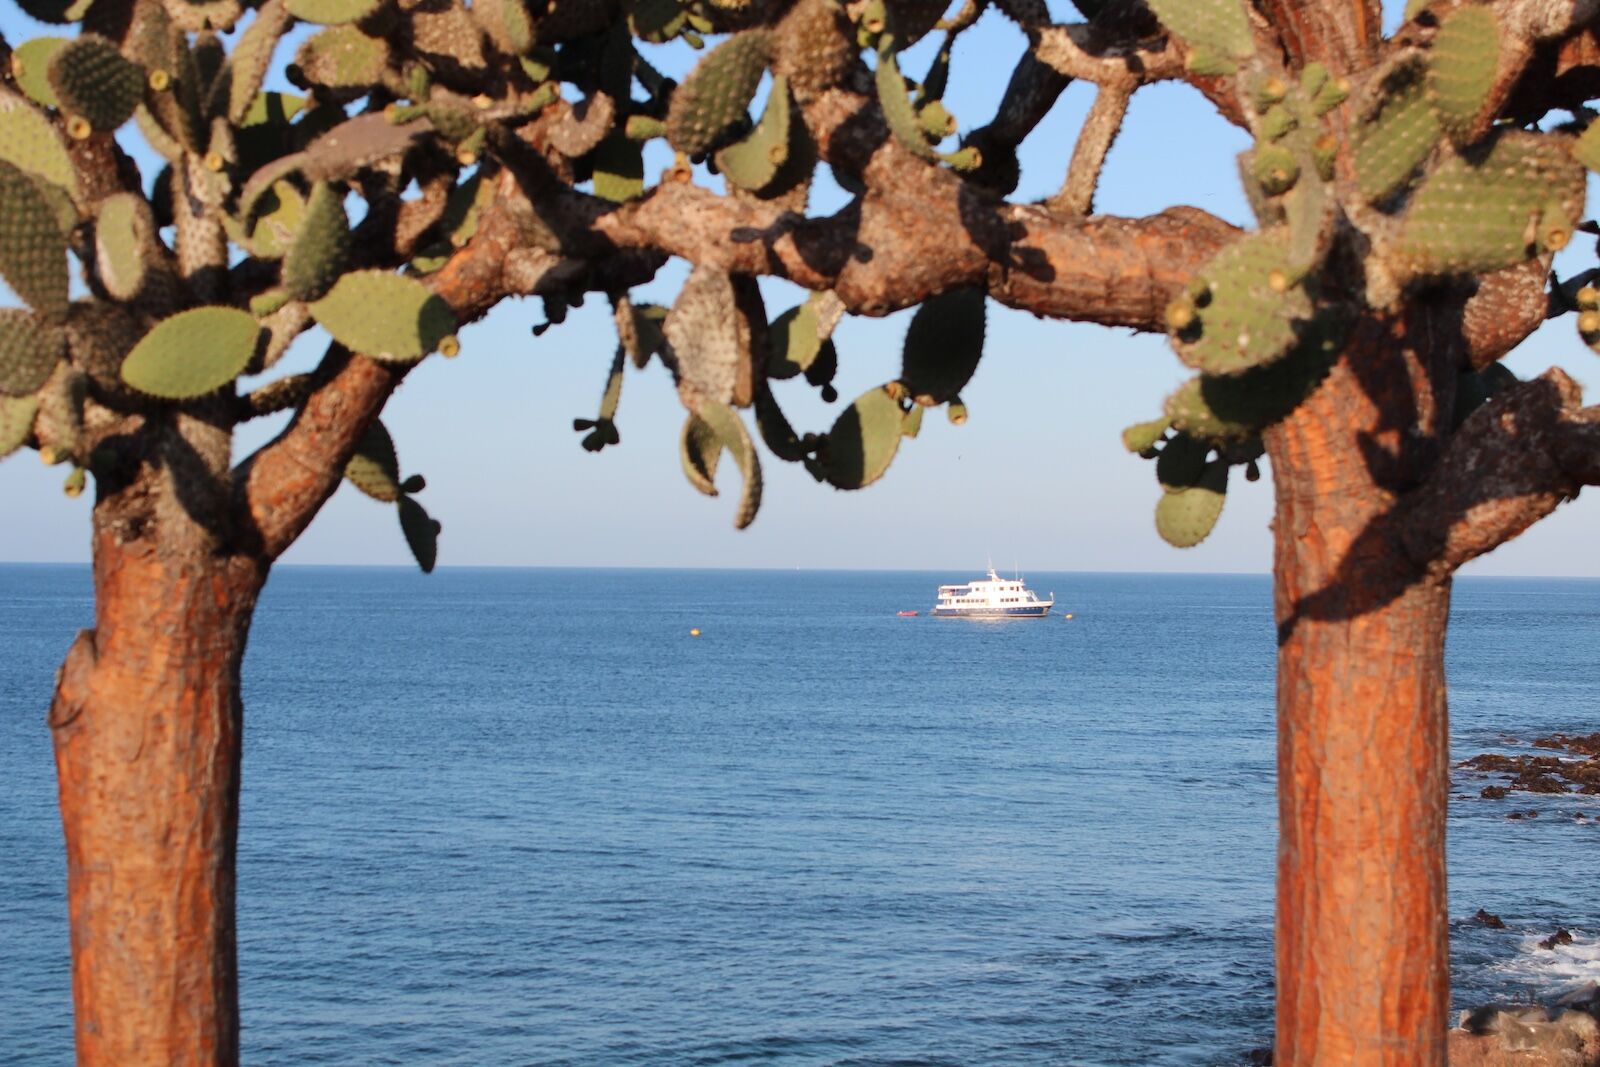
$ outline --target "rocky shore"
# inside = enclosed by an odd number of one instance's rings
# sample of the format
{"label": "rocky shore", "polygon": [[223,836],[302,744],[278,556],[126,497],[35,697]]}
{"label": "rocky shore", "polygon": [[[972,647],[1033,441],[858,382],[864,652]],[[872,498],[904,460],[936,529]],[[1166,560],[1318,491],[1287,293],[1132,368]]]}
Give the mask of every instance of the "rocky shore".
{"label": "rocky shore", "polygon": [[[1600,983],[1591,982],[1547,1004],[1491,1004],[1461,1012],[1448,1036],[1449,1067],[1600,1067]],[[1508,747],[1540,750],[1518,754],[1483,753],[1457,763],[1458,771],[1490,778],[1476,793],[1456,791],[1457,800],[1506,801],[1505,819],[1538,819],[1540,810],[1525,806],[1529,797],[1600,796],[1600,732],[1584,735],[1557,733],[1526,742],[1506,737]],[[1506,930],[1506,922],[1484,908],[1462,922],[1495,930]],[[1542,952],[1573,944],[1573,935],[1563,927],[1537,942]],[[1577,823],[1600,823],[1599,799],[1593,814],[1563,806],[1559,814]],[[1261,1049],[1247,1055],[1247,1064],[1272,1064],[1271,1050]]]}
{"label": "rocky shore", "polygon": [[1551,755],[1484,753],[1461,762],[1458,766],[1462,769],[1498,776],[1500,784],[1484,784],[1479,794],[1483,799],[1502,800],[1514,793],[1600,795],[1600,732],[1583,736],[1572,736],[1560,733],[1533,740],[1530,747],[1552,751]]}
{"label": "rocky shore", "polygon": [[[1449,1035],[1449,1063],[1455,1067],[1600,1067],[1600,985],[1592,982],[1547,1005],[1486,1005],[1463,1013]],[[1496,781],[1481,786],[1478,797],[1493,801],[1515,800],[1515,796],[1600,795],[1600,732],[1578,736],[1557,733],[1517,746],[1541,750],[1536,754],[1484,753],[1458,763],[1459,770],[1495,777]],[[1538,943],[1540,950],[1551,951],[1574,940],[1568,929],[1560,928]],[[1493,929],[1505,929],[1503,920],[1482,908],[1469,921]],[[1508,805],[1507,819],[1538,818],[1539,809]],[[1581,810],[1569,813],[1575,823],[1595,821]]]}

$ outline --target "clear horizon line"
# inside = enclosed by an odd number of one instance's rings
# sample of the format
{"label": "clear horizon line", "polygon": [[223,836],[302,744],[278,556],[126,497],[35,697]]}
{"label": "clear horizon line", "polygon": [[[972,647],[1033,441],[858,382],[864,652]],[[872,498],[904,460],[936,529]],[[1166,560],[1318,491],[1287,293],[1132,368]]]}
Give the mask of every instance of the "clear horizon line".
{"label": "clear horizon line", "polygon": [[[930,573],[956,570],[960,568],[916,567],[787,567],[736,565],[722,566],[634,564],[490,564],[441,564],[434,572],[499,570],[512,571],[678,571],[701,572],[802,573]],[[1271,571],[1219,570],[1195,571],[1156,570],[1056,570],[1040,568],[1021,573],[1087,575],[1210,577],[1271,577]],[[272,569],[340,569],[417,571],[413,563],[274,563]],[[1474,575],[1456,576],[1468,580],[1529,580],[1600,581],[1600,576],[1536,574],[1498,575]],[[0,567],[39,567],[90,568],[90,562],[0,560]]]}

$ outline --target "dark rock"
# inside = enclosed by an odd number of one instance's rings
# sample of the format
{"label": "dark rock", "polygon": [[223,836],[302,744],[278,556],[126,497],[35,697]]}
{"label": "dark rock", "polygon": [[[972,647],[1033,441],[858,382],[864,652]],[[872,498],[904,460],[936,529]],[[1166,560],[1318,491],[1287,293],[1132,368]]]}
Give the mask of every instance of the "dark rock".
{"label": "dark rock", "polygon": [[1587,735],[1573,736],[1558,732],[1547,737],[1534,740],[1532,744],[1536,747],[1569,751],[1575,754],[1593,757],[1600,757],[1600,732]]}
{"label": "dark rock", "polygon": [[1460,766],[1471,769],[1490,773],[1499,772],[1514,773],[1520,770],[1522,765],[1519,761],[1527,757],[1514,757],[1496,753],[1486,753],[1464,760]]}
{"label": "dark rock", "polygon": [[1520,775],[1514,780],[1513,787],[1532,793],[1547,794],[1555,794],[1567,792],[1565,786],[1559,781],[1546,772],[1528,771]]}
{"label": "dark rock", "polygon": [[1273,1049],[1269,1047],[1251,1049],[1246,1055],[1244,1062],[1251,1067],[1272,1067],[1273,1061]]}
{"label": "dark rock", "polygon": [[1475,922],[1492,929],[1506,929],[1505,923],[1499,916],[1488,912],[1481,908],[1472,917]]}
{"label": "dark rock", "polygon": [[1583,737],[1570,737],[1564,734],[1557,734],[1532,742],[1538,747],[1566,753],[1571,755],[1509,755],[1501,753],[1483,753],[1461,762],[1460,768],[1485,774],[1501,775],[1508,779],[1502,783],[1483,787],[1479,795],[1486,799],[1499,799],[1513,792],[1559,795],[1573,791],[1587,795],[1600,794],[1600,750],[1600,733]]}
{"label": "dark rock", "polygon": [[1573,938],[1570,932],[1564,928],[1558,928],[1557,932],[1550,937],[1539,942],[1539,948],[1552,951],[1557,945],[1565,945],[1573,943]]}
{"label": "dark rock", "polygon": [[1513,811],[1506,814],[1505,818],[1515,820],[1520,820],[1525,817],[1523,813],[1519,811]]}

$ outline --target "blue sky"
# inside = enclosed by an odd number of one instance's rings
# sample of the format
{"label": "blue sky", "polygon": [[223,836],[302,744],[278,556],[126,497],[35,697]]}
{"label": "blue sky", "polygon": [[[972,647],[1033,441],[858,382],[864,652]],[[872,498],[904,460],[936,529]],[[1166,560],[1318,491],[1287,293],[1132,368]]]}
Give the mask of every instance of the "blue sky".
{"label": "blue sky", "polygon": [[[958,428],[934,411],[881,482],[853,494],[818,485],[801,469],[764,456],[767,490],[760,515],[745,532],[731,528],[738,473],[725,464],[719,500],[693,492],[679,469],[676,441],[683,415],[666,372],[657,364],[626,377],[618,422],[623,444],[594,455],[583,451],[569,424],[597,408],[615,341],[605,300],[593,297],[564,324],[534,339],[529,328],[544,319],[537,301],[510,302],[463,332],[460,359],[430,358],[410,375],[383,415],[398,444],[404,473],[426,474],[429,486],[419,498],[443,524],[440,565],[925,568],[972,571],[988,557],[1029,570],[1267,571],[1270,567],[1271,483],[1235,481],[1217,531],[1198,549],[1174,550],[1155,536],[1152,516],[1158,492],[1150,465],[1123,451],[1121,427],[1156,416],[1163,397],[1188,376],[1161,338],[1085,325],[1043,322],[990,302],[987,356],[964,396],[972,417]],[[1232,161],[1247,141],[1187,87],[1159,85],[1142,91],[1110,156],[1097,208],[1133,216],[1190,203],[1242,225],[1249,222]],[[89,494],[72,501],[59,489],[64,473],[23,452],[0,464],[0,561],[80,561],[88,558]],[[403,563],[410,560],[392,511],[344,485],[284,561],[296,563]],[[1470,573],[1600,576],[1600,555],[1592,550],[1600,493],[1595,490],[1472,567]],[[949,100],[964,130],[989,121],[1025,39],[1012,25],[991,11],[957,46]],[[838,330],[841,402],[896,375],[908,312],[877,320],[848,318]],[[1093,87],[1076,84],[1024,146],[1020,201],[1055,192]],[[1524,378],[1560,364],[1600,399],[1600,362],[1565,319],[1545,327],[1506,362]],[[778,383],[778,396],[798,429],[825,430],[836,414],[800,382]],[[684,272],[674,265],[636,296],[670,303]],[[12,42],[42,32],[7,4],[0,12],[0,28]],[[763,283],[771,316],[804,297],[786,282]],[[680,46],[656,50],[651,59],[668,72],[684,69],[694,56]],[[250,426],[240,436],[240,455],[282,427],[281,418]],[[843,195],[824,180],[813,194],[812,212],[832,211]],[[285,361],[284,370],[305,369],[322,346],[312,338]],[[926,43],[904,66],[918,72],[926,65]],[[1073,17],[1066,0],[1051,0],[1057,18]]]}

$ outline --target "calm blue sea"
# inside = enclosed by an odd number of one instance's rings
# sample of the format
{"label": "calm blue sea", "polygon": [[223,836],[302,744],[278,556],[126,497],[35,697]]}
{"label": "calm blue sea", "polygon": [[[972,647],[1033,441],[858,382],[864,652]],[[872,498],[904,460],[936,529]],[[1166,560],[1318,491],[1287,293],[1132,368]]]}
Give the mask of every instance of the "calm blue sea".
{"label": "calm blue sea", "polygon": [[[1274,836],[1273,637],[1268,580],[1260,577],[1031,574],[1075,618],[990,624],[894,615],[930,606],[934,585],[966,574],[450,569],[426,578],[401,569],[282,568],[271,578],[244,665],[247,712],[239,898],[244,1058],[248,1064],[1233,1064],[1270,1039]],[[45,710],[54,671],[75,629],[90,624],[89,576],[83,568],[0,566],[0,1060],[65,1065],[71,1050],[63,869]],[[1461,926],[1454,937],[1457,1001],[1543,995],[1600,974],[1600,899],[1593,870],[1600,797],[1517,798],[1542,817],[1512,822],[1464,776],[1451,809],[1452,915],[1497,911],[1508,931]],[[1600,730],[1600,582],[1482,579],[1460,582],[1449,649],[1457,757],[1547,732]],[[1572,947],[1536,949],[1559,924],[1578,935]]]}

